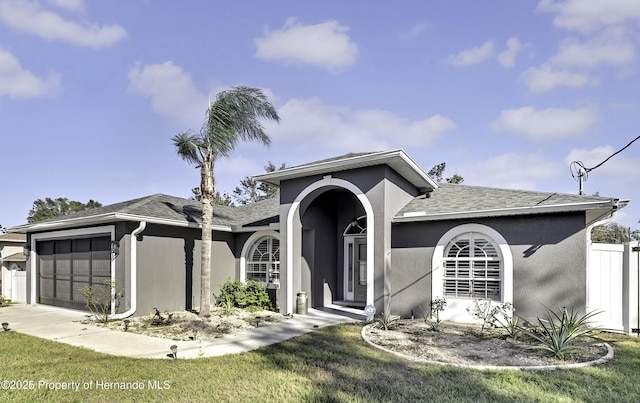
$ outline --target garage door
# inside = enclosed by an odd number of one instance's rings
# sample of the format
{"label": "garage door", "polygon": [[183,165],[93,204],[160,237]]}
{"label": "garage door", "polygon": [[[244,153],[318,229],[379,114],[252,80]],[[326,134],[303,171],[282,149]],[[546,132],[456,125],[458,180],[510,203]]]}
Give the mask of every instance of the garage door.
{"label": "garage door", "polygon": [[45,240],[37,242],[38,266],[38,303],[76,309],[87,310],[82,289],[91,284],[102,284],[111,278],[110,265],[110,236],[98,236],[88,238]]}

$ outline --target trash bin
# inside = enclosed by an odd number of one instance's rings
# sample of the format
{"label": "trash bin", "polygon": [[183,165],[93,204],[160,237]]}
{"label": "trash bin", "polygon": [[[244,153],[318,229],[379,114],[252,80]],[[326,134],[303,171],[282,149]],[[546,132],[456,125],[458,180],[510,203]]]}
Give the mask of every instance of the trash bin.
{"label": "trash bin", "polygon": [[296,313],[299,314],[308,314],[307,297],[306,292],[302,291],[297,294],[296,305]]}
{"label": "trash bin", "polygon": [[278,296],[279,284],[270,283],[266,285],[266,290],[268,295],[272,306],[275,311],[279,310],[279,305]]}

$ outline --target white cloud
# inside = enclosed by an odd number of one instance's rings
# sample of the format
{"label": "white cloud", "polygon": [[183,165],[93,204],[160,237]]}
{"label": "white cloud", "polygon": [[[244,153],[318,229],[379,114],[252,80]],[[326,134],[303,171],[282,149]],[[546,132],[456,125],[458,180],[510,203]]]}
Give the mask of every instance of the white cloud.
{"label": "white cloud", "polygon": [[79,12],[84,11],[85,7],[85,0],[47,0],[47,2],[53,6],[70,11]]}
{"label": "white cloud", "polygon": [[558,87],[581,88],[595,86],[599,83],[598,79],[587,73],[583,72],[577,72],[562,68],[557,68],[547,64],[537,67],[533,67],[528,69],[522,73],[521,78],[525,83],[531,92],[536,93],[541,93],[550,91]]}
{"label": "white cloud", "polygon": [[60,81],[59,75],[51,74],[46,78],[42,78],[38,77],[28,70],[23,69],[19,61],[15,56],[8,52],[0,49],[0,97],[5,96],[16,99],[34,98],[43,96],[54,93],[59,89]]}
{"label": "white cloud", "polygon": [[588,108],[576,109],[555,109],[551,108],[542,110],[537,110],[532,107],[523,107],[518,109],[503,110],[499,118],[492,122],[492,129],[499,131],[514,133],[536,139],[547,140],[577,136],[588,131],[592,125],[596,123],[598,119],[598,115],[596,111]]}
{"label": "white cloud", "polygon": [[269,130],[275,141],[296,145],[300,148],[313,149],[324,149],[343,152],[370,150],[381,150],[406,146],[422,146],[430,144],[444,134],[452,130],[456,126],[451,120],[440,115],[436,115],[420,120],[412,120],[401,117],[390,111],[372,109],[362,110],[352,110],[347,107],[323,104],[318,98],[300,99],[291,99],[278,110],[282,121],[279,125],[269,124]]}
{"label": "white cloud", "polygon": [[475,184],[502,188],[536,190],[538,182],[545,182],[555,177],[563,168],[560,164],[548,161],[536,154],[506,153],[477,164],[470,171],[469,178],[465,182]]}
{"label": "white cloud", "polygon": [[[74,21],[66,20],[58,14],[41,8],[40,2],[25,0],[2,0],[0,4],[0,21],[13,28],[42,38],[51,41],[63,41],[77,46],[93,48],[95,49],[110,46],[125,38],[127,34],[124,28],[118,25],[101,26],[97,24],[82,24]],[[58,3],[64,4],[68,7],[74,7],[73,2],[67,1]]]}
{"label": "white cloud", "polygon": [[635,60],[635,47],[629,40],[625,38],[624,33],[618,30],[610,31],[586,42],[580,42],[574,39],[568,40],[561,44],[558,54],[551,59],[550,63],[561,66],[575,66],[589,68],[593,68],[605,64],[621,66],[631,63]]}
{"label": "white cloud", "polygon": [[554,20],[554,24],[559,27],[570,30],[575,30],[585,32],[592,32],[607,26],[619,26],[632,21],[640,21],[640,2],[635,0],[541,0],[537,6],[537,10],[556,14]]}
{"label": "white cloud", "polygon": [[197,128],[202,124],[208,103],[207,95],[200,93],[195,86],[190,75],[170,60],[161,64],[144,65],[136,65],[129,72],[129,91],[149,97],[151,101],[153,111],[166,116],[175,122]]}
{"label": "white cloud", "polygon": [[[636,150],[635,154],[630,148],[614,156],[592,172],[596,172],[600,175],[610,175],[616,177],[624,177],[628,179],[637,178],[638,172],[640,172],[640,159]],[[581,161],[586,168],[592,168],[601,163],[620,149],[623,145],[616,147],[609,145],[587,149],[572,149],[565,158],[565,162],[567,165],[574,161]],[[640,144],[636,145],[629,146],[639,148]]]}
{"label": "white cloud", "polygon": [[608,29],[586,40],[579,40],[575,38],[567,39],[561,43],[557,54],[539,67],[532,67],[522,73],[521,77],[531,92],[538,93],[547,92],[559,87],[578,88],[597,86],[600,82],[596,77],[596,69],[601,66],[613,66],[624,70],[629,68],[636,60],[636,52],[634,44],[627,38],[625,32],[619,29]]}
{"label": "white cloud", "polygon": [[508,68],[515,66],[515,60],[522,47],[520,42],[516,37],[512,37],[507,40],[506,45],[506,49],[498,55],[498,60],[501,65]]}
{"label": "white cloud", "polygon": [[294,18],[289,18],[282,29],[265,32],[263,36],[255,40],[257,50],[255,56],[264,61],[279,61],[286,64],[301,65],[311,65],[334,72],[340,71],[354,64],[356,60],[358,49],[347,33],[349,28],[334,21],[330,21],[313,25],[302,25]]}
{"label": "white cloud", "polygon": [[488,59],[493,55],[495,47],[493,41],[488,41],[479,46],[463,50],[456,54],[448,57],[446,60],[455,66],[462,67],[478,64]]}
{"label": "white cloud", "polygon": [[420,23],[413,26],[407,31],[403,32],[399,35],[400,39],[405,40],[410,40],[418,36],[427,30],[428,26],[426,23]]}

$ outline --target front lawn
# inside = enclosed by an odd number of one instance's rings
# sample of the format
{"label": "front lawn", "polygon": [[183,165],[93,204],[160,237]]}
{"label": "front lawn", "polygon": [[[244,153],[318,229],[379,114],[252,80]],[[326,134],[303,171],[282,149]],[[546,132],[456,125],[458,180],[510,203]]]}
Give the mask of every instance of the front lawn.
{"label": "front lawn", "polygon": [[[150,360],[116,357],[12,332],[0,332],[0,378],[6,381],[1,386],[20,386],[28,390],[0,390],[0,401],[39,401],[214,401],[252,402],[277,401],[363,401],[400,402],[404,401],[471,402],[530,401],[553,402],[572,402],[595,401],[636,402],[640,400],[640,341],[634,337],[611,336],[616,355],[614,361],[607,365],[576,370],[537,372],[488,372],[408,363],[392,355],[367,346],[360,338],[360,326],[342,325],[327,328],[274,345],[244,354],[193,360]],[[52,390],[57,381],[59,387],[79,385],[79,390]]]}

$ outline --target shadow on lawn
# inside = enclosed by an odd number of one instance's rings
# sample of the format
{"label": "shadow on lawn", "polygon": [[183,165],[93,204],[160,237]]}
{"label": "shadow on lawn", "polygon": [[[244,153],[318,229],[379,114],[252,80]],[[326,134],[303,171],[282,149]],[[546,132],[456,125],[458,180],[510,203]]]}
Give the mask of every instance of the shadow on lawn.
{"label": "shadow on lawn", "polygon": [[605,366],[571,370],[526,372],[522,371],[507,372],[493,371],[480,371],[467,369],[410,363],[394,356],[369,347],[360,338],[360,325],[345,325],[326,328],[285,342],[254,351],[266,358],[274,368],[294,372],[308,379],[313,385],[313,390],[299,399],[306,401],[343,401],[347,400],[386,401],[543,401],[569,400],[574,401],[607,401],[614,397],[619,401],[637,401],[640,388],[631,369],[637,368],[640,361],[640,343],[633,344],[628,341],[615,350],[622,352],[622,356]]}

